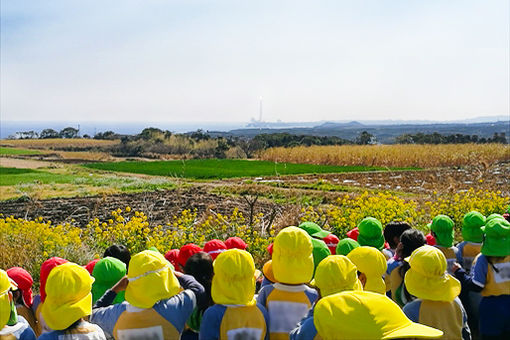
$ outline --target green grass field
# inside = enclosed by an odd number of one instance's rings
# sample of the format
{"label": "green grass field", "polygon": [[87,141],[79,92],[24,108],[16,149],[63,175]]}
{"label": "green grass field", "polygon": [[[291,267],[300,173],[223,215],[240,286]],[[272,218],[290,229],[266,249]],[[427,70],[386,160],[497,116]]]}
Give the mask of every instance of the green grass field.
{"label": "green grass field", "polygon": [[152,161],[148,162],[138,161],[110,162],[88,164],[83,166],[100,170],[124,172],[152,175],[182,177],[196,179],[216,179],[240,177],[273,176],[278,175],[307,174],[353,172],[363,171],[386,170],[385,168],[379,167],[351,166],[336,166],[304,164],[284,163],[275,163],[267,161],[233,160],[223,159],[196,159],[198,160],[176,161]]}
{"label": "green grass field", "polygon": [[171,189],[175,187],[174,183],[165,179],[145,179],[133,177],[124,177],[111,175],[107,176],[99,174],[89,174],[84,172],[78,173],[58,173],[47,171],[27,169],[0,167],[0,186],[12,186],[42,184],[68,184],[76,186],[107,187],[116,189],[122,192],[130,192],[149,191],[161,189]]}
{"label": "green grass field", "polygon": [[41,154],[41,152],[37,150],[21,149],[5,147],[0,147],[0,155],[32,155]]}

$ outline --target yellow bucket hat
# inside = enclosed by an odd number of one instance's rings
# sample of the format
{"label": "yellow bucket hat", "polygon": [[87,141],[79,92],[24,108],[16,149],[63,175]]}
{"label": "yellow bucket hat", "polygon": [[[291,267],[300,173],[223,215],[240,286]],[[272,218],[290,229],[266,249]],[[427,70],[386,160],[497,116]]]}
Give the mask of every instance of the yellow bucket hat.
{"label": "yellow bucket hat", "polygon": [[364,290],[357,276],[357,268],[346,256],[340,255],[330,255],[320,262],[316,270],[314,279],[311,283],[319,288],[322,297],[348,290]]}
{"label": "yellow bucket hat", "polygon": [[125,299],[131,304],[136,307],[143,308],[151,308],[158,301],[169,298],[180,292],[180,285],[170,266],[169,262],[158,252],[149,250],[145,250],[133,256],[129,262],[128,273],[129,283],[126,290]]}
{"label": "yellow bucket hat", "polygon": [[254,297],[255,291],[255,268],[253,259],[250,253],[243,250],[233,248],[221,253],[216,259],[213,264],[214,268],[214,274],[211,289],[211,295],[215,304],[234,305],[254,305],[255,301]]}
{"label": "yellow bucket hat", "polygon": [[397,304],[384,295],[363,291],[347,291],[328,296],[319,300],[314,310],[314,323],[320,336],[324,339],[333,339],[337,340],[348,339],[386,339],[409,338],[438,338],[442,336],[443,332],[434,328],[412,322],[406,316]]}
{"label": "yellow bucket hat", "polygon": [[54,268],[51,272],[46,282],[46,297],[41,310],[42,316],[49,327],[54,330],[64,330],[81,318],[91,314],[92,310],[92,297],[91,290],[94,279],[85,268],[73,263],[68,262]]}
{"label": "yellow bucket hat", "polygon": [[371,291],[382,294],[385,294],[386,290],[386,286],[383,279],[383,276],[387,269],[387,264],[385,256],[377,248],[366,246],[362,246],[352,250],[347,256],[349,260],[351,260],[357,268],[359,272],[364,273],[366,277],[366,282],[364,286],[364,291]]}
{"label": "yellow bucket hat", "polygon": [[460,282],[446,272],[447,268],[447,262],[443,253],[435,247],[426,245],[413,251],[410,257],[405,260],[409,263],[410,268],[406,273],[404,281],[407,290],[411,294],[421,299],[436,301],[452,301],[460,294],[461,288]]}
{"label": "yellow bucket hat", "polygon": [[0,269],[0,330],[6,325],[9,320],[11,312],[11,302],[9,299],[9,290],[15,290],[18,288],[14,281],[8,277],[8,275],[5,271]]}
{"label": "yellow bucket hat", "polygon": [[314,270],[314,264],[312,252],[313,248],[310,236],[303,230],[292,225],[281,230],[276,237],[273,245],[272,264],[275,279],[279,282],[289,284],[297,284],[308,283],[312,278]]}

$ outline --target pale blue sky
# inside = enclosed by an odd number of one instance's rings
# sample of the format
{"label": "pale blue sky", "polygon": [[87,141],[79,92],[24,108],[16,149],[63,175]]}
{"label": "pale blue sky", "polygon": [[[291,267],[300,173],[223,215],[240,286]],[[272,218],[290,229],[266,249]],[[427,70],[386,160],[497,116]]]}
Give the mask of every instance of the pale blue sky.
{"label": "pale blue sky", "polygon": [[132,1],[50,1],[1,0],[1,120],[144,121],[245,121],[258,116],[259,96],[263,97],[265,120],[300,121],[374,119],[459,119],[478,116],[506,115],[509,111],[509,0],[440,0],[264,1],[201,1],[197,0],[163,1],[148,0]]}

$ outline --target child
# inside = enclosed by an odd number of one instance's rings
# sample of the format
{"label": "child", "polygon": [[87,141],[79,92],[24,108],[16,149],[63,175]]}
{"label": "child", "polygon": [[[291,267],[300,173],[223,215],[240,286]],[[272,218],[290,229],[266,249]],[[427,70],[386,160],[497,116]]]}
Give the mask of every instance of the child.
{"label": "child", "polygon": [[37,329],[37,322],[33,310],[31,309],[33,302],[32,288],[33,282],[32,276],[24,269],[20,267],[13,267],[7,270],[7,274],[17,285],[18,289],[13,292],[14,300],[16,308],[17,314],[23,317],[29,324],[32,329],[33,330]]}
{"label": "child", "polygon": [[371,291],[382,294],[385,294],[386,290],[386,286],[384,281],[383,276],[387,268],[387,263],[383,254],[373,247],[361,246],[351,251],[347,256],[357,267],[359,279],[366,291]]}
{"label": "child", "polygon": [[[95,303],[98,299],[102,297],[107,290],[112,288],[116,283],[126,275],[126,266],[123,262],[116,258],[110,257],[106,257],[97,262],[93,270],[92,276],[96,279],[92,285],[92,291],[93,303]],[[116,297],[113,302],[114,304],[124,302],[124,293],[122,290]]]}
{"label": "child", "polygon": [[264,287],[260,291],[257,302],[267,308],[269,315],[269,326],[270,340],[288,339],[290,331],[294,329],[300,320],[305,316],[318,296],[317,292],[305,284],[311,281],[314,269],[314,265],[312,252],[313,248],[310,236],[302,229],[295,227],[288,227],[281,230],[276,237],[273,246],[272,265],[274,276],[278,282]]}
{"label": "child", "polygon": [[324,241],[313,238],[311,238],[313,249],[312,251],[314,263],[314,272],[317,267],[321,261],[331,254],[330,250],[329,249]]}
{"label": "child", "polygon": [[458,249],[453,246],[454,234],[454,224],[453,220],[449,217],[445,215],[437,215],[433,220],[430,225],[431,232],[435,239],[437,244],[435,246],[445,255],[447,263],[447,270],[449,274],[453,274],[452,270],[453,264],[457,261],[457,257]]}
{"label": "child", "polygon": [[[486,219],[482,214],[476,211],[472,211],[464,215],[462,226],[462,236],[464,241],[458,244],[457,260],[468,274],[470,273],[473,261],[480,252],[483,239],[483,232],[481,228],[485,225]],[[481,299],[481,294],[467,289],[462,289],[460,296],[459,296],[465,308],[468,315],[468,322],[473,334],[478,334],[479,312],[479,306]]]}
{"label": "child", "polygon": [[203,251],[207,253],[211,256],[214,261],[218,255],[228,249],[227,248],[227,247],[223,241],[216,239],[214,239],[209,241],[204,244]]}
{"label": "child", "polygon": [[338,255],[342,255],[347,256],[347,254],[351,252],[354,249],[360,246],[358,242],[350,238],[345,238],[341,240],[340,240],[336,248],[336,254]]}
{"label": "child", "polygon": [[225,242],[227,249],[235,249],[246,250],[246,249],[248,246],[245,241],[238,237],[229,237]]}
{"label": "child", "polygon": [[0,339],[10,339],[33,340],[37,339],[33,331],[26,320],[22,317],[17,315],[13,297],[12,290],[18,289],[14,281],[10,280],[6,272],[0,269]]}
{"label": "child", "polygon": [[389,250],[392,254],[392,258],[394,256],[397,247],[400,241],[400,237],[404,231],[411,229],[411,226],[406,222],[395,222],[395,221],[387,224],[384,229],[383,234],[385,239],[389,246],[388,252]]}
{"label": "child", "polygon": [[[137,339],[141,338],[170,339],[179,339],[186,323],[196,306],[203,304],[204,288],[191,276],[174,272],[164,257],[159,253],[150,250],[146,250],[134,255],[131,259],[128,271],[128,282],[123,303],[101,308],[94,309],[90,320],[101,327],[109,335],[116,338]],[[116,295],[115,290],[113,289],[106,292],[102,299],[106,305],[106,300],[112,301]]]}
{"label": "child", "polygon": [[211,295],[211,286],[214,273],[213,268],[213,258],[205,252],[200,252],[191,256],[186,263],[184,270],[185,274],[193,276],[204,288],[205,292],[204,304],[196,307],[187,322],[189,329],[184,332],[181,339],[197,339],[204,313],[208,307],[214,305]]}
{"label": "child", "polygon": [[330,251],[332,255],[335,255],[336,253],[336,248],[340,240],[339,239],[337,236],[331,233],[323,239]]}
{"label": "child", "polygon": [[382,225],[380,221],[372,217],[365,217],[357,226],[359,233],[357,240],[360,246],[366,246],[373,247],[381,251],[387,260],[394,255],[388,250],[384,248],[385,243],[385,239],[383,233],[383,229]]}
{"label": "child", "polygon": [[327,236],[331,234],[331,232],[324,230],[317,224],[313,222],[302,222],[298,227],[304,230],[307,234],[313,238],[319,239],[321,240]]}
{"label": "child", "polygon": [[178,261],[179,270],[177,271],[183,272],[184,270],[185,265],[187,261],[192,255],[202,251],[202,249],[198,246],[192,243],[190,243],[183,246],[179,249],[179,253],[177,261]]}
{"label": "child", "polygon": [[42,317],[41,310],[43,305],[46,297],[46,281],[49,275],[53,269],[60,265],[67,263],[68,261],[62,258],[58,257],[52,257],[44,262],[41,266],[40,273],[40,294],[35,297],[32,307],[34,311],[37,321],[37,330],[34,330],[36,334],[40,335],[47,332],[51,331],[51,329],[46,323],[43,316]]}
{"label": "child", "polygon": [[386,276],[388,285],[390,289],[389,292],[390,296],[398,305],[402,307],[413,298],[407,293],[407,292],[403,284],[405,274],[409,268],[409,264],[403,260],[408,257],[409,257],[414,250],[426,244],[426,239],[423,233],[416,229],[408,229],[401,234],[399,243],[397,246],[395,256],[387,262],[387,267]]}
{"label": "child", "polygon": [[[345,291],[322,298],[316,305],[313,317],[304,323],[314,331],[309,334],[316,334],[323,339],[347,340],[358,339],[390,339],[423,338],[438,338],[442,336],[443,332],[434,328],[415,323],[408,319],[397,305],[384,295],[371,292],[353,290],[355,291]],[[307,336],[306,338],[291,338],[294,339],[317,339],[318,337]]]}
{"label": "child", "polygon": [[471,339],[469,328],[467,324],[467,317],[461,302],[458,298],[461,290],[460,282],[446,272],[447,263],[444,254],[438,249],[432,246],[425,245],[415,250],[411,255],[408,261],[410,268],[405,275],[405,285],[410,294],[418,298],[404,306],[403,311],[412,321],[421,323],[436,328],[441,329],[444,333],[444,337],[450,339]]}
{"label": "child", "polygon": [[469,274],[474,258],[481,252],[481,245],[483,238],[483,232],[481,229],[485,224],[486,218],[480,213],[476,211],[471,211],[464,216],[462,224],[462,236],[464,241],[457,245],[458,252],[457,255],[457,260]]}
{"label": "child", "polygon": [[479,321],[480,333],[482,337],[489,339],[496,338],[506,339],[510,338],[510,227],[510,223],[502,219],[495,218],[486,223],[482,230],[485,233],[480,255],[474,261],[470,276],[458,265],[455,266],[455,275],[462,283],[465,288],[477,292],[481,292],[482,297],[479,306]]}
{"label": "child", "polygon": [[103,258],[108,257],[113,257],[118,259],[122,261],[126,266],[126,268],[128,268],[131,257],[131,255],[129,251],[126,246],[122,245],[113,245],[106,249],[104,253]]}
{"label": "child", "polygon": [[214,263],[214,274],[211,292],[215,305],[207,309],[203,318],[200,330],[200,339],[206,340],[223,339],[242,339],[259,340],[268,339],[268,315],[266,309],[261,305],[257,304],[254,298],[255,286],[255,268],[252,256],[247,251],[236,249],[231,249],[218,256]]}
{"label": "child", "polygon": [[[312,282],[318,290],[319,300],[330,295],[344,291],[363,290],[362,286],[357,277],[357,268],[346,256],[340,255],[331,255],[322,261],[317,268],[314,280]],[[314,308],[312,307],[307,316],[291,333],[290,338],[297,340],[313,339],[317,333],[313,321],[313,312]]]}
{"label": "child", "polygon": [[272,260],[268,260],[263,266],[263,270],[262,270],[264,278],[261,284],[261,288],[267,285],[271,285],[276,282],[277,282],[274,276],[272,265]]}
{"label": "child", "polygon": [[83,319],[92,313],[92,297],[91,290],[94,279],[89,274],[87,270],[76,264],[68,262],[53,269],[48,277],[46,284],[46,297],[41,310],[44,319],[52,331],[45,333],[39,337],[40,340],[79,339],[83,339],[106,340],[104,333],[99,326],[89,323]]}
{"label": "child", "polygon": [[87,263],[84,267],[89,273],[91,276],[93,271],[93,270],[95,266],[100,259],[98,258],[99,259],[95,259]]}
{"label": "child", "polygon": [[165,259],[167,259],[174,268],[174,270],[179,271],[180,271],[180,267],[178,263],[179,249],[171,249],[164,255]]}

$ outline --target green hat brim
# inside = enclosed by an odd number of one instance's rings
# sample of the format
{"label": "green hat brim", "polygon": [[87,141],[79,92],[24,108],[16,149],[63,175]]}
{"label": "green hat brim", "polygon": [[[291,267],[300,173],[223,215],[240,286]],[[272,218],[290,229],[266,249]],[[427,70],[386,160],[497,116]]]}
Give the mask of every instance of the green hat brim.
{"label": "green hat brim", "polygon": [[373,247],[381,251],[384,247],[385,240],[383,235],[381,233],[381,236],[376,239],[372,239],[366,238],[361,234],[359,234],[358,237],[357,242],[358,242],[360,246],[368,246]]}
{"label": "green hat brim", "polygon": [[437,245],[448,248],[453,246],[453,242],[454,238],[453,231],[451,232],[442,233],[440,232],[435,232]]}
{"label": "green hat brim", "polygon": [[482,245],[481,249],[481,253],[486,256],[491,256],[504,257],[510,255],[510,238],[506,237],[498,238],[490,237],[486,237]]}
{"label": "green hat brim", "polygon": [[322,239],[324,238],[331,234],[331,232],[324,230],[322,230],[313,234],[310,235],[313,237]]}
{"label": "green hat brim", "polygon": [[462,236],[464,241],[472,242],[477,243],[481,243],[483,240],[483,231],[480,229],[463,228],[462,231]]}

